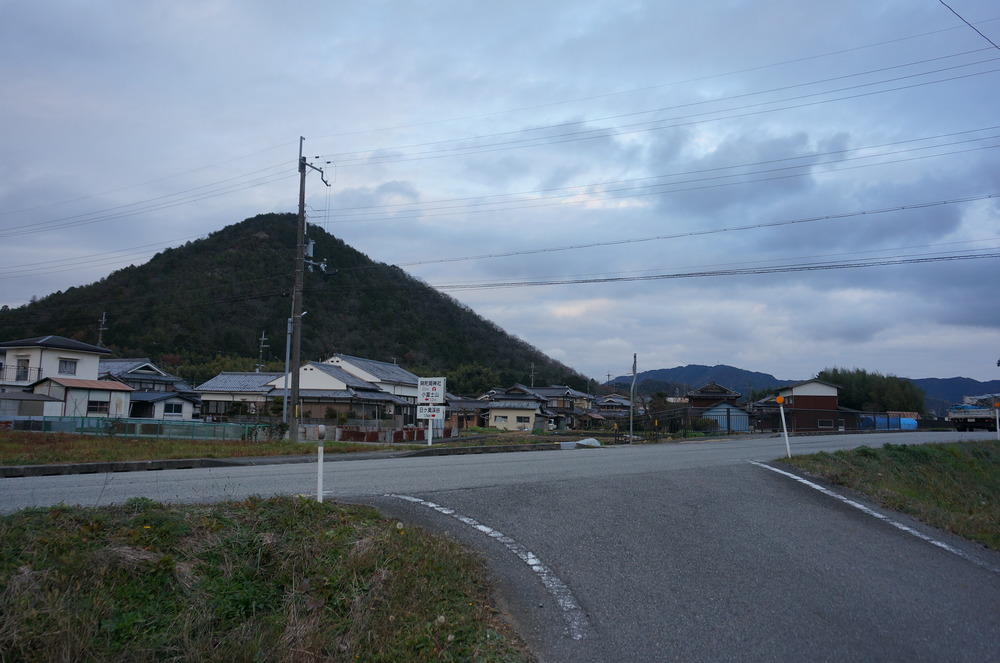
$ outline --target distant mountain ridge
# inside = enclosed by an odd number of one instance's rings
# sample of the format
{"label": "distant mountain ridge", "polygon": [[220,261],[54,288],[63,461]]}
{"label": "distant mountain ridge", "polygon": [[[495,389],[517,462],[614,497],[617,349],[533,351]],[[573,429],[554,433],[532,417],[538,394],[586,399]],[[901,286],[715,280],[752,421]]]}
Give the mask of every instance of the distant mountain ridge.
{"label": "distant mountain ridge", "polygon": [[[677,392],[684,388],[695,389],[714,381],[722,386],[744,394],[750,390],[775,389],[799,382],[806,378],[794,380],[784,380],[767,373],[750,371],[726,365],[710,366],[693,364],[666,369],[655,369],[638,373],[636,383],[638,392],[644,394],[663,392],[669,395],[684,395]],[[974,396],[986,394],[1000,394],[1000,379],[985,382],[963,377],[908,379],[924,390],[927,411],[942,414],[951,404],[960,403],[965,396]],[[612,380],[610,384],[631,385],[631,376],[620,376]]]}

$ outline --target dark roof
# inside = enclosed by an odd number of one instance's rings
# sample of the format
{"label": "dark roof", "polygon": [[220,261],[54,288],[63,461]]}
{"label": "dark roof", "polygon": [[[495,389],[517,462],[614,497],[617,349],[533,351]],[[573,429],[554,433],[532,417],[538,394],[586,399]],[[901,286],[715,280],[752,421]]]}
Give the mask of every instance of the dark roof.
{"label": "dark roof", "polygon": [[335,354],[329,361],[339,359],[343,362],[352,365],[384,382],[390,382],[417,386],[419,377],[396,364],[341,354]]}
{"label": "dark roof", "polygon": [[43,336],[4,342],[0,342],[0,349],[28,347],[37,347],[63,349],[100,354],[110,354],[110,350],[98,346],[85,343],[64,337],[53,335]]}

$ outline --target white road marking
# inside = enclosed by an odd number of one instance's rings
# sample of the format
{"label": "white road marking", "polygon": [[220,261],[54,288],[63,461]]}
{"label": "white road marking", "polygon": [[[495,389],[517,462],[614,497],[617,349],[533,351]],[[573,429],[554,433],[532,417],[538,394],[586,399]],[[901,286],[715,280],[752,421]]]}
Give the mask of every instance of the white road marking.
{"label": "white road marking", "polygon": [[942,549],[993,573],[1000,574],[1000,569],[949,544],[934,538],[872,509],[860,503],[843,496],[820,485],[789,472],[755,461],[747,461],[752,464],[791,478],[798,482],[836,499],[915,537]]}
{"label": "white road marking", "polygon": [[557,575],[534,554],[513,539],[490,527],[482,524],[470,517],[462,515],[449,508],[413,496],[390,494],[385,496],[422,505],[454,518],[498,541],[523,561],[531,568],[554,598],[559,606],[568,625],[571,637],[575,640],[580,640],[586,637],[589,625],[586,615],[576,600],[568,586],[559,579]]}

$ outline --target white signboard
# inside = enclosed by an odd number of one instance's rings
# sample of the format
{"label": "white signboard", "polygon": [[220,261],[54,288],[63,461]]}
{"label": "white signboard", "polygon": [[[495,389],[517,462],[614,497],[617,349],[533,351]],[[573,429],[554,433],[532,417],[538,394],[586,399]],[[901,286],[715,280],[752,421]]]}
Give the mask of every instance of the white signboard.
{"label": "white signboard", "polygon": [[445,412],[446,408],[443,406],[429,406],[419,405],[417,408],[417,419],[445,419]]}
{"label": "white signboard", "polygon": [[418,378],[418,403],[445,404],[445,377],[438,378]]}

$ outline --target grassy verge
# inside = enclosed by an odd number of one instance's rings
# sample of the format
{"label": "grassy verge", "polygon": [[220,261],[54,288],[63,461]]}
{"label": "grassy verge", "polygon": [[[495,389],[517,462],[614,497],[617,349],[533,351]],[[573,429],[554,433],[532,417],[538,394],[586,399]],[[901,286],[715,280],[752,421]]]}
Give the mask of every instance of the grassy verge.
{"label": "grassy verge", "polygon": [[[316,442],[220,440],[196,440],[116,437],[100,437],[59,433],[38,433],[5,430],[0,432],[0,465],[28,465],[75,462],[96,462],[162,460],[192,458],[225,458],[316,454]],[[384,445],[358,444],[326,441],[324,453],[344,453],[362,451],[395,450],[414,448],[400,445]]]}
{"label": "grassy verge", "polygon": [[985,545],[995,550],[1000,550],[1000,441],[982,441],[932,445],[908,445],[886,444],[881,449],[862,447],[853,450],[800,456],[782,460],[805,471],[875,498],[884,506],[909,514],[933,526]]}
{"label": "grassy verge", "polygon": [[280,497],[195,506],[167,506],[139,497],[116,507],[27,509],[0,518],[0,659],[7,661],[94,660],[109,661],[530,661],[492,605],[481,561],[451,542],[385,519],[370,509]]}

